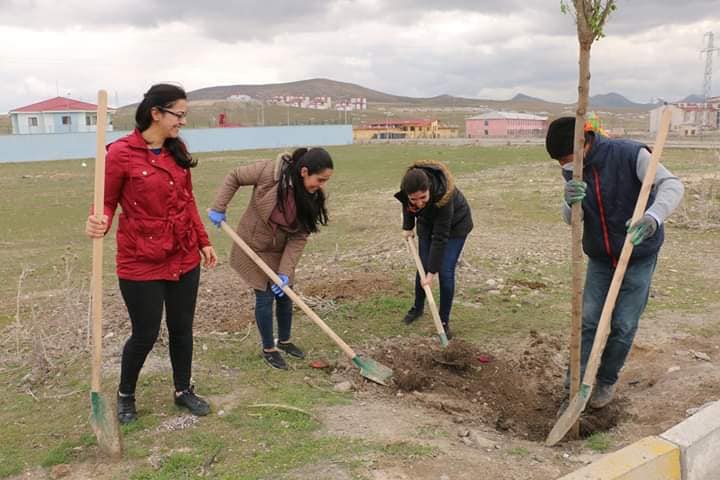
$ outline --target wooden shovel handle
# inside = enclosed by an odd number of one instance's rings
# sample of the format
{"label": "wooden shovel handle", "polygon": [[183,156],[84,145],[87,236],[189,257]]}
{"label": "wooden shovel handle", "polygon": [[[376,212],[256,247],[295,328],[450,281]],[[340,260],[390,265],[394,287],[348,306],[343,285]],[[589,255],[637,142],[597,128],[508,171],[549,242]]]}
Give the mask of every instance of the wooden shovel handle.
{"label": "wooden shovel handle", "polygon": [[[325,332],[343,351],[351,360],[357,356],[350,346],[345,343],[289,286],[281,288],[287,296],[303,310],[303,312]],[[262,269],[272,282],[278,285],[282,284],[282,280],[278,276],[246,243],[227,223],[222,222],[221,227],[243,251],[247,255],[251,258],[258,267]]]}
{"label": "wooden shovel handle", "polygon": [[[597,372],[610,330],[611,319],[619,291],[621,287],[628,263],[634,247],[631,241],[631,235],[627,233],[619,261],[614,273],[603,308],[595,336],[591,352],[583,379],[583,385],[594,385]],[[665,108],[662,114],[660,125],[653,149],[651,159],[646,172],[631,221],[631,226],[644,215],[649,197],[654,181],[659,160],[662,154],[665,142],[667,137],[671,119],[671,113],[669,108]]]}
{"label": "wooden shovel handle", "polygon": [[[101,384],[102,338],[102,297],[103,287],[102,283],[103,257],[103,237],[93,239],[92,260],[92,338],[93,344],[92,357],[91,390],[99,393]],[[93,213],[98,220],[102,220],[104,212],[105,152],[105,145],[107,117],[107,92],[101,89],[98,94],[96,129],[96,147],[94,181],[94,209]]]}
{"label": "wooden shovel handle", "polygon": [[[433,295],[431,287],[428,285],[423,285],[431,312],[434,323],[438,334],[444,335],[445,333]],[[426,275],[426,274],[417,250],[414,239],[407,237],[405,239],[409,250],[415,262],[419,274],[421,278],[421,285]]]}

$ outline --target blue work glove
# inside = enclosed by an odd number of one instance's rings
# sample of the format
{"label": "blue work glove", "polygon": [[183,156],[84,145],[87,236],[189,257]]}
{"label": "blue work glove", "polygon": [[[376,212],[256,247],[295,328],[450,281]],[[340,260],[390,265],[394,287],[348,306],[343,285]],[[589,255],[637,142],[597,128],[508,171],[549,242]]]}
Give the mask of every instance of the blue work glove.
{"label": "blue work glove", "polygon": [[208,211],[208,217],[213,224],[217,227],[220,228],[222,222],[226,221],[226,214],[223,212],[219,212],[211,209],[209,210]]}
{"label": "blue work glove", "polygon": [[[633,225],[629,227],[628,232],[631,236],[631,241],[634,246],[637,246],[645,240],[651,237],[656,233],[658,226],[657,222],[650,214],[645,214]],[[630,220],[626,223],[629,224]]]}
{"label": "blue work glove", "polygon": [[276,297],[279,298],[283,297],[285,294],[281,287],[287,287],[290,278],[286,275],[278,272],[278,276],[282,283],[279,285],[274,283],[271,287],[271,290]]}
{"label": "blue work glove", "polygon": [[581,202],[586,196],[587,185],[584,181],[570,180],[565,183],[564,194],[564,199],[567,205],[573,205],[574,203]]}

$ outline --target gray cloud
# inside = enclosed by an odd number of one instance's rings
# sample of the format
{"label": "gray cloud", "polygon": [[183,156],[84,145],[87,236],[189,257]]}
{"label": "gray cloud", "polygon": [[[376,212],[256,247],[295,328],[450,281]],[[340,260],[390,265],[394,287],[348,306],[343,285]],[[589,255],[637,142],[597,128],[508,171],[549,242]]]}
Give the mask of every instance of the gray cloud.
{"label": "gray cloud", "polygon": [[[528,27],[528,33],[539,32],[561,34],[572,21],[571,15],[561,16],[558,0],[541,0],[530,2],[519,0],[447,0],[440,3],[434,0],[399,0],[369,3],[351,0],[246,0],[229,2],[225,0],[118,0],[111,2],[89,2],[78,0],[55,1],[25,0],[0,0],[0,25],[18,25],[44,29],[78,26],[90,28],[101,26],[161,27],[165,24],[180,21],[201,29],[206,36],[228,42],[247,40],[267,40],[277,35],[329,31],[343,31],[348,25],[365,23],[380,22],[406,26],[414,24],[424,16],[439,12],[455,11],[504,17],[513,16],[530,18],[534,21]],[[613,13],[606,29],[608,33],[623,34],[638,32],[664,25],[683,25],[713,18],[717,20],[720,15],[716,0],[659,1],[655,0],[618,0],[618,10]]]}
{"label": "gray cloud", "polygon": [[[94,81],[121,92],[123,100],[134,91],[141,93],[151,81],[176,80],[190,89],[219,84],[283,82],[313,77],[324,77],[356,83],[390,93],[414,96],[449,94],[472,97],[507,98],[520,92],[558,101],[572,101],[576,94],[577,46],[572,16],[561,14],[558,0],[447,0],[441,3],[428,0],[361,1],[357,0],[249,0],[234,2],[215,0],[124,0],[90,3],[85,0],[0,0],[0,63],[4,64],[0,77],[6,88],[0,94],[0,111],[57,90],[56,81],[70,90]],[[621,0],[606,29],[607,37],[593,45],[591,93],[617,91],[636,101],[648,101],[651,96],[678,98],[701,91],[702,61],[698,53],[704,31],[720,23],[716,0],[690,0],[683,2],[640,0]],[[139,71],[137,65],[153,66]]]}

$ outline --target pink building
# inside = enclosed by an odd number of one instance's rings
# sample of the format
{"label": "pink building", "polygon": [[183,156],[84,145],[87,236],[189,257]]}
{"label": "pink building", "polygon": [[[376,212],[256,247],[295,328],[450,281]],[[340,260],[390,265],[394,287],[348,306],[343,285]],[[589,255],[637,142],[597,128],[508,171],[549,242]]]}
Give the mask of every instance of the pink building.
{"label": "pink building", "polygon": [[465,119],[466,138],[496,137],[519,136],[523,137],[528,136],[540,136],[544,135],[547,127],[547,117],[530,114],[511,112],[494,111]]}

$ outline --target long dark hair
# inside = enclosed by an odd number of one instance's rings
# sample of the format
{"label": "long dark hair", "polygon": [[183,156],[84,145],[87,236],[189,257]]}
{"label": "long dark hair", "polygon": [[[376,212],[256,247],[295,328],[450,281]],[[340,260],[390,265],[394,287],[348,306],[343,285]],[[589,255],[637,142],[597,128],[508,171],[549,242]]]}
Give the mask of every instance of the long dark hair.
{"label": "long dark hair", "polygon": [[304,187],[303,179],[300,174],[302,167],[306,167],[309,175],[316,174],[334,168],[332,159],[329,153],[323,148],[298,148],[291,154],[283,156],[283,165],[278,187],[277,200],[280,210],[284,213],[284,206],[288,191],[292,190],[296,206],[297,220],[301,228],[310,233],[318,232],[318,225],[327,225],[328,215],[325,204],[326,198],[322,189],[318,189],[315,193],[308,192]]}
{"label": "long dark hair", "polygon": [[409,167],[401,182],[401,191],[408,195],[418,192],[423,192],[429,190],[430,186],[430,179],[423,169],[414,167]]}
{"label": "long dark hair", "polygon": [[[152,108],[167,109],[172,107],[177,100],[187,100],[186,92],[180,87],[172,84],[155,84],[145,93],[143,99],[138,106],[135,115],[135,120],[136,126],[141,132],[146,130],[151,126],[153,121],[151,112]],[[184,142],[179,138],[166,138],[163,145],[171,154],[178,165],[184,168],[191,168],[197,165],[197,160],[192,158]]]}

